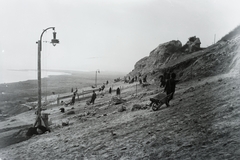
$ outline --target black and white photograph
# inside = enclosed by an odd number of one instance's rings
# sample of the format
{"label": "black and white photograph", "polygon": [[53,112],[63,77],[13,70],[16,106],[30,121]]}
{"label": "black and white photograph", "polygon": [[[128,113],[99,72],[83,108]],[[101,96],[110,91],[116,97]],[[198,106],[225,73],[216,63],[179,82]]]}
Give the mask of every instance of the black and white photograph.
{"label": "black and white photograph", "polygon": [[240,155],[240,1],[236,0],[0,0],[0,160],[240,160]]}

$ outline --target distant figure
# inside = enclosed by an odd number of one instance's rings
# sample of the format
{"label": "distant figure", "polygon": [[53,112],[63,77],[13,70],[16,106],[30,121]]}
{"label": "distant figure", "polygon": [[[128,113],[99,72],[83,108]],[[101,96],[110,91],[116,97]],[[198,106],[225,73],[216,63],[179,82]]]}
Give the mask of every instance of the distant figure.
{"label": "distant figure", "polygon": [[108,79],[106,82],[106,85],[108,85],[109,81],[108,83]]}
{"label": "distant figure", "polygon": [[71,88],[71,92],[73,92],[73,88]]}
{"label": "distant figure", "polygon": [[147,82],[147,75],[145,75],[145,78],[144,76],[143,81],[144,83]]}
{"label": "distant figure", "polygon": [[134,79],[135,83],[137,80],[137,76],[135,76],[135,81]]}
{"label": "distant figure", "polygon": [[139,83],[142,84],[142,80],[143,79],[139,78]]}
{"label": "distant figure", "polygon": [[96,98],[96,94],[94,90],[93,91],[92,97],[90,103],[91,105],[91,103],[94,104]]}
{"label": "distant figure", "polygon": [[102,92],[105,88],[105,84],[103,84],[101,88]]}
{"label": "distant figure", "polygon": [[175,80],[176,76],[176,74],[174,73],[172,73],[170,79],[167,80],[166,85],[164,90],[166,93],[168,97],[169,95],[167,102],[168,104],[170,100],[173,99],[173,96],[175,92],[176,82],[177,84],[178,80]]}
{"label": "distant figure", "polygon": [[129,82],[129,84],[134,83],[134,78],[132,78]]}
{"label": "distant figure", "polygon": [[64,104],[64,106],[73,105],[74,105],[75,101],[75,97],[76,95],[74,91],[72,98],[70,102],[66,103],[62,101],[61,100],[61,104]]}
{"label": "distant figure", "polygon": [[76,92],[74,92],[74,95],[73,93],[71,104],[74,105],[75,101]]}
{"label": "distant figure", "polygon": [[63,107],[59,109],[60,111],[60,112],[64,113],[65,111],[65,109]]}
{"label": "distant figure", "polygon": [[116,91],[116,95],[119,96],[120,94],[120,88],[118,87]]}
{"label": "distant figure", "polygon": [[79,92],[78,91],[78,89],[76,87],[75,93]]}
{"label": "distant figure", "polygon": [[109,90],[109,94],[113,93],[112,92],[112,88],[110,86]]}

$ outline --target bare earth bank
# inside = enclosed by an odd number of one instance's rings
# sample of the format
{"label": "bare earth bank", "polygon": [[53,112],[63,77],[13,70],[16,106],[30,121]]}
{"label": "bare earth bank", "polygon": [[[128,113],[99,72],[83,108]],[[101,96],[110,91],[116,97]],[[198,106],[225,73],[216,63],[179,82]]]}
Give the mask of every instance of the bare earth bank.
{"label": "bare earth bank", "polygon": [[[79,101],[74,105],[74,109],[67,107],[67,111],[74,110],[75,114],[71,115],[59,113],[59,105],[54,108],[48,109],[53,123],[51,126],[53,132],[33,137],[25,141],[0,149],[0,159],[21,159],[25,160],[30,159],[78,159],[107,159],[111,160],[116,159],[147,159],[220,159],[240,159],[240,141],[239,137],[240,129],[240,107],[239,109],[240,97],[239,86],[240,84],[239,77],[230,77],[223,75],[178,84],[175,95],[174,100],[170,102],[170,108],[163,105],[161,110],[154,112],[149,107],[144,110],[131,111],[133,105],[138,104],[145,106],[150,103],[149,98],[162,90],[155,85],[151,85],[143,88],[138,85],[136,94],[136,84],[125,84],[119,83],[123,88],[121,97],[127,100],[126,104],[114,105],[108,104],[113,95],[106,93],[105,96],[98,96],[95,105],[87,106],[85,101]],[[62,121],[69,121],[69,126],[61,127]],[[124,105],[127,110],[123,112],[117,112]]]}

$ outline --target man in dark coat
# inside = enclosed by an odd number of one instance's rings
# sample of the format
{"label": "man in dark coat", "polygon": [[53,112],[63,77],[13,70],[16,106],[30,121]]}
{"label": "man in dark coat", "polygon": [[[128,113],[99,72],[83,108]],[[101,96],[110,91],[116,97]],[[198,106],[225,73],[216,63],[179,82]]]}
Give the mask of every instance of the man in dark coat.
{"label": "man in dark coat", "polygon": [[90,103],[91,105],[91,103],[94,104],[96,98],[96,94],[94,90],[93,91],[92,97]]}
{"label": "man in dark coat", "polygon": [[119,97],[120,93],[120,88],[118,87],[116,91],[116,95],[118,95]]}
{"label": "man in dark coat", "polygon": [[142,84],[142,80],[143,79],[139,78],[139,84]]}
{"label": "man in dark coat", "polygon": [[179,81],[175,80],[176,76],[175,72],[174,74],[173,72],[171,75],[171,78],[167,80],[166,85],[164,90],[167,94],[168,98],[167,102],[168,100],[168,104],[170,100],[173,99],[173,96],[175,92],[176,83]]}
{"label": "man in dark coat", "polygon": [[71,104],[74,105],[75,101],[76,92],[74,92],[74,95],[73,93]]}
{"label": "man in dark coat", "polygon": [[111,86],[109,89],[109,94],[111,94],[112,90]]}
{"label": "man in dark coat", "polygon": [[143,79],[143,82],[146,83],[147,81],[147,75],[145,75]]}
{"label": "man in dark coat", "polygon": [[102,91],[104,91],[105,87],[104,83],[101,88]]}

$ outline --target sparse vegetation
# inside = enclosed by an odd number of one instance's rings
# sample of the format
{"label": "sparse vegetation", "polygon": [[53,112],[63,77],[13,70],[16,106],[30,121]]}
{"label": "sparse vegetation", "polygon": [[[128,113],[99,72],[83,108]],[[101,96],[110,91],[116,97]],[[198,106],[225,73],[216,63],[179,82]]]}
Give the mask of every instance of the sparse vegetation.
{"label": "sparse vegetation", "polygon": [[238,26],[233,30],[226,35],[219,40],[221,41],[225,41],[233,39],[237,36],[239,36],[240,32],[240,25]]}

